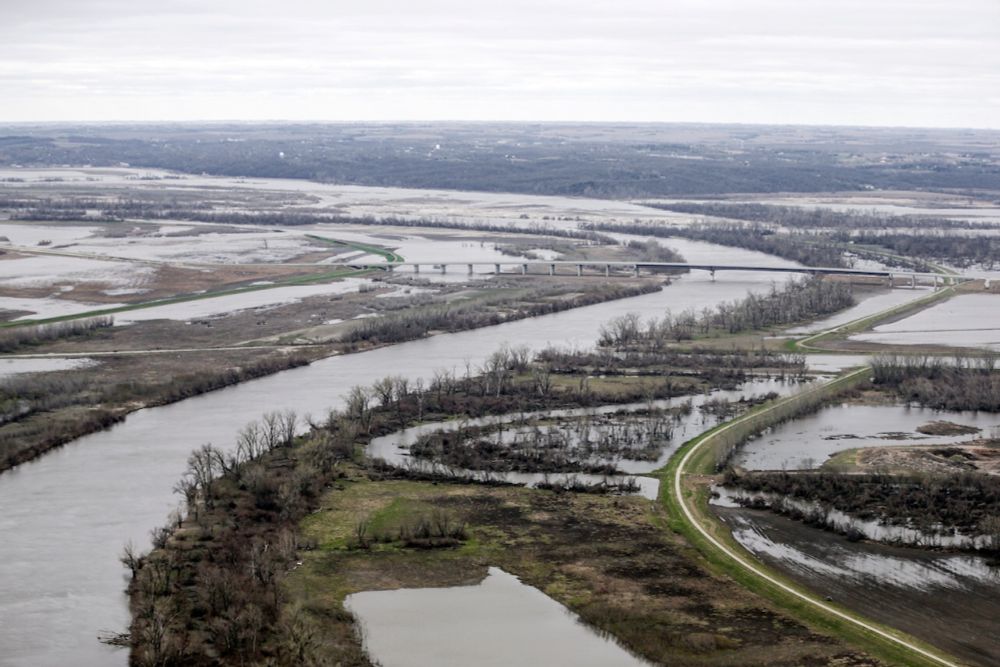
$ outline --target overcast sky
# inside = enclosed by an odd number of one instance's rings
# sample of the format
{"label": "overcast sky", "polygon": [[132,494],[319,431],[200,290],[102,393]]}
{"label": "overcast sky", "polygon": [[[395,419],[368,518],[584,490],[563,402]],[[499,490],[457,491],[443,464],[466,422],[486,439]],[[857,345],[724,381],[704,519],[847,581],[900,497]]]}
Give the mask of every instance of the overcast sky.
{"label": "overcast sky", "polygon": [[0,120],[210,120],[235,119],[350,120],[412,119],[714,121],[768,123],[1000,127],[1000,0],[355,0],[0,0]]}

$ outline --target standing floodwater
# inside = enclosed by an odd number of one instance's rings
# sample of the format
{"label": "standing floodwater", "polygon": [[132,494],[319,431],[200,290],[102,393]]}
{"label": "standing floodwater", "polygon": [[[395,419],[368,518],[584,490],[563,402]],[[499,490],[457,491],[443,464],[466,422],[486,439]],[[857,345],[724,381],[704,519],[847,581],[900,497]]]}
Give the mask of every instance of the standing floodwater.
{"label": "standing floodwater", "polygon": [[[96,642],[99,631],[122,631],[129,622],[123,591],[126,581],[118,557],[128,539],[145,548],[151,528],[162,524],[179,499],[172,491],[191,449],[207,442],[228,448],[238,429],[268,411],[289,408],[321,418],[329,408],[339,408],[349,388],[393,374],[427,379],[442,368],[464,371],[466,359],[476,366],[503,343],[540,347],[550,344],[592,347],[603,322],[630,311],[657,317],[667,310],[699,309],[743,297],[749,289],[768,290],[773,281],[787,280],[784,274],[733,272],[713,282],[703,272],[685,276],[663,291],[463,333],[437,336],[357,354],[336,357],[166,406],[139,411],[109,430],[93,434],[0,476],[0,530],[5,537],[0,542],[0,665],[51,667],[125,664],[126,651],[114,651]],[[758,253],[700,243],[671,241],[689,260],[698,262],[790,264]]]}
{"label": "standing floodwater", "polygon": [[930,638],[936,646],[963,660],[963,664],[985,667],[1000,664],[1000,635],[996,631],[996,620],[1000,615],[1000,568],[985,558],[975,555],[849,541],[843,536],[764,511],[715,507],[715,511],[732,528],[734,538],[748,550],[786,576],[815,592],[877,621],[889,624],[913,635]]}
{"label": "standing floodwater", "polygon": [[642,667],[650,664],[634,656],[608,638],[600,636],[580,622],[576,615],[541,592],[500,569],[491,567],[488,575],[479,585],[445,588],[430,588],[364,592],[347,596],[344,607],[357,617],[362,628],[364,648],[373,661],[385,667],[505,667],[509,665],[572,665],[576,667]]}
{"label": "standing floodwater", "polygon": [[743,445],[733,459],[733,463],[748,470],[799,470],[820,467],[831,455],[845,450],[859,448],[940,444],[947,445],[969,440],[980,435],[927,435],[916,431],[920,426],[938,420],[944,420],[979,429],[983,436],[1000,427],[1000,414],[966,411],[940,411],[929,408],[892,405],[861,405],[845,403],[827,406],[816,412],[779,425]]}

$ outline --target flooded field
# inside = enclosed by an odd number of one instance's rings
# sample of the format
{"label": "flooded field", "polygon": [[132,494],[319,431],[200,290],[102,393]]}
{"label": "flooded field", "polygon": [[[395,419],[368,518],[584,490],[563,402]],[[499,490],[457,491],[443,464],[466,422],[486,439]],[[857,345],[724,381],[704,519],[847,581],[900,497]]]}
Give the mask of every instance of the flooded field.
{"label": "flooded field", "polygon": [[68,370],[85,367],[97,363],[93,359],[79,358],[36,358],[8,359],[0,358],[0,379],[22,374]]}
{"label": "flooded field", "polygon": [[137,222],[103,223],[101,227],[92,225],[22,222],[0,223],[0,235],[9,240],[0,244],[39,250],[67,251],[99,259],[105,257],[162,262],[177,261],[196,263],[263,263],[289,261],[309,251],[323,249],[300,233],[289,233],[280,228],[272,227],[215,224],[211,223],[163,224],[156,222]]}
{"label": "flooded field", "polygon": [[580,622],[576,615],[538,590],[522,583],[516,577],[492,566],[486,578],[476,586],[361,592],[346,597],[345,608],[359,619],[366,651],[375,663],[387,667],[462,667],[473,665],[487,667],[519,664],[638,667],[651,664],[634,656],[608,638],[600,635]]}
{"label": "flooded field", "polygon": [[405,219],[427,218],[473,222],[500,222],[524,225],[547,223],[552,225],[575,224],[576,218],[584,220],[631,220],[637,217],[655,220],[687,220],[691,217],[621,201],[567,197],[484,192],[411,189],[403,188],[341,185],[289,179],[216,177],[179,174],[153,169],[114,168],[96,169],[5,169],[0,170],[0,178],[18,178],[23,182],[5,182],[2,187],[13,192],[24,189],[57,191],[71,184],[75,189],[100,191],[141,188],[162,193],[191,193],[211,199],[222,190],[239,192],[243,199],[258,198],[271,193],[278,193],[281,200],[304,207],[335,209],[342,214],[355,216],[398,217]]}
{"label": "flooded field", "polygon": [[[674,452],[687,440],[721,422],[725,418],[703,412],[700,407],[713,400],[740,401],[772,392],[785,395],[801,390],[803,383],[772,380],[752,380],[733,390],[718,390],[711,393],[638,403],[621,404],[579,409],[553,410],[536,413],[517,413],[500,416],[426,423],[372,439],[367,454],[398,467],[414,466],[441,467],[414,459],[408,453],[408,448],[422,436],[439,432],[454,432],[464,428],[479,426],[487,427],[510,423],[524,419],[547,418],[568,418],[638,412],[653,409],[664,410],[689,405],[692,410],[678,415],[672,420],[672,434],[659,450],[655,460],[637,460],[626,457],[596,458],[591,462],[613,465],[639,484],[639,494],[650,499],[656,499],[659,487],[659,480],[640,476],[663,466]],[[512,482],[532,486],[544,481],[554,481],[568,477],[574,477],[586,482],[596,483],[606,480],[616,481],[619,477],[582,474],[550,474],[510,472],[490,475]],[[516,427],[503,431],[508,440],[517,434]],[[453,474],[476,474],[472,471],[448,469]]]}
{"label": "flooded field", "polygon": [[[714,282],[705,274],[687,274],[663,291],[462,333],[436,336],[367,352],[336,357],[159,408],[141,410],[108,431],[93,434],[0,476],[0,504],[7,509],[0,521],[0,529],[20,536],[18,540],[0,541],[0,561],[6,564],[0,575],[0,643],[8,650],[0,656],[0,665],[34,664],[44,666],[125,664],[126,655],[96,643],[97,631],[124,629],[128,619],[122,592],[124,581],[118,554],[127,540],[147,546],[149,530],[163,522],[180,498],[171,492],[192,449],[207,441],[228,448],[240,428],[268,411],[289,408],[321,419],[328,409],[338,409],[351,386],[398,374],[429,380],[437,369],[463,370],[466,359],[475,366],[503,344],[527,345],[537,350],[550,344],[586,348],[596,343],[601,323],[630,311],[656,315],[667,309],[701,308],[743,296],[749,290],[766,290],[788,276],[733,272]],[[686,241],[681,252],[694,261],[705,258],[735,263],[770,257],[751,252]],[[58,633],[58,646],[50,640]]]}
{"label": "flooded field", "polygon": [[710,505],[731,509],[750,506],[761,510],[761,503],[770,509],[779,508],[782,514],[787,514],[787,510],[801,513],[801,516],[823,517],[825,527],[843,535],[850,529],[867,540],[896,545],[926,548],[974,551],[987,548],[992,540],[989,536],[978,534],[964,534],[938,526],[936,531],[923,531],[906,526],[853,517],[841,511],[816,502],[773,493],[751,492],[742,489],[714,486]]}
{"label": "flooded field", "polygon": [[892,345],[927,345],[1000,349],[1000,296],[988,294],[964,294],[952,298],[897,321],[875,327],[874,331],[851,336],[850,340]]}
{"label": "flooded field", "polygon": [[0,301],[0,313],[25,313],[11,319],[15,321],[20,320],[80,315],[94,310],[112,308],[127,305],[123,303],[101,303],[77,301],[69,299],[2,297]]}
{"label": "flooded field", "polygon": [[168,319],[186,321],[202,318],[210,318],[249,309],[265,309],[299,301],[312,296],[330,296],[355,292],[363,287],[372,285],[371,281],[353,278],[346,278],[336,282],[324,284],[279,287],[222,296],[138,309],[115,314],[115,325],[122,325],[159,319]]}
{"label": "flooded field", "polygon": [[763,511],[716,508],[718,515],[730,526],[737,541],[760,559],[811,590],[874,619],[928,640],[971,665],[986,667],[1000,663],[1000,635],[996,631],[996,618],[1000,617],[1000,568],[980,557],[866,543],[849,542],[846,538]]}
{"label": "flooded field", "polygon": [[[503,344],[591,348],[604,321],[635,311],[645,318],[691,309],[697,312],[785,282],[792,275],[749,272],[723,272],[713,281],[705,272],[681,275],[662,291],[468,332],[433,337],[323,361],[159,408],[141,410],[108,431],[94,433],[0,477],[0,530],[19,539],[0,541],[0,646],[0,665],[124,665],[128,657],[96,642],[97,633],[123,630],[128,620],[119,555],[127,540],[145,549],[150,529],[163,523],[180,498],[172,491],[191,449],[208,442],[228,450],[238,429],[267,411],[289,408],[320,421],[328,410],[341,408],[349,388],[390,375],[429,380],[437,370],[473,368]],[[343,261],[382,261],[382,256],[308,240],[306,233],[395,248],[409,261],[512,261],[481,233],[333,224],[267,228],[168,222],[130,228],[124,237],[104,236],[95,225],[0,225],[11,244],[40,248],[64,246],[96,257],[17,256],[0,260],[0,285],[13,295],[0,301],[0,308],[46,316],[70,314],[94,308],[70,283],[91,282],[116,303],[139,297],[151,286],[158,262],[206,266],[279,265],[307,255],[316,267]],[[440,649],[447,647],[452,664],[532,662],[540,664],[644,664],[581,625],[557,603],[503,571],[493,570],[480,586],[358,593],[348,603],[365,624],[367,649],[381,664],[444,664]],[[121,195],[138,186],[164,197],[209,198],[236,211],[259,204],[349,215],[391,216],[568,229],[584,221],[652,220],[664,224],[684,224],[692,218],[622,201],[327,185],[298,181],[180,176],[148,170],[17,170],[5,170],[24,182],[4,183],[4,190],[58,193],[68,182],[75,189]],[[839,449],[886,441],[941,415],[889,412],[839,414],[811,426],[807,419],[768,434],[746,448],[747,467],[812,467]],[[115,316],[118,324],[164,318],[184,321],[362,289],[369,281],[351,279],[330,285],[289,286],[133,311]],[[792,267],[794,263],[765,254],[680,239],[662,241],[692,262]],[[719,421],[695,408],[679,422],[655,461],[615,459],[624,475],[639,475],[662,465],[681,443]],[[867,315],[924,294],[897,289],[871,297],[808,331]],[[710,399],[793,392],[797,385],[755,380],[736,390],[692,398],[694,408]],[[405,447],[419,429],[408,429],[372,443],[374,454],[401,465],[407,461]],[[0,368],[0,374],[72,368],[62,360],[29,360]],[[827,372],[864,361],[864,356],[809,356],[810,367]],[[999,423],[963,414],[948,419],[992,428]],[[657,480],[641,478],[643,494],[654,497]],[[559,253],[541,247],[523,252],[548,259]],[[454,280],[467,280],[464,267],[456,267]],[[13,290],[33,290],[45,296],[30,297]],[[439,280],[429,265],[421,276]],[[243,278],[263,284],[273,277]],[[842,433],[844,423],[859,432]],[[530,643],[531,655],[517,653]]]}
{"label": "flooded field", "polygon": [[947,444],[973,439],[976,435],[938,436],[923,435],[917,432],[917,427],[932,421],[945,419],[954,423],[980,428],[985,436],[1000,426],[1000,415],[980,412],[954,412],[938,411],[925,408],[884,405],[879,406],[842,404],[822,408],[819,412],[779,425],[745,444],[734,457],[734,464],[750,470],[793,470],[817,468],[832,455],[841,451],[862,447],[925,444]]}
{"label": "flooded field", "polygon": [[825,374],[835,374],[845,369],[855,367],[862,366],[868,364],[870,360],[870,355],[834,354],[805,354],[806,363],[811,372]]}
{"label": "flooded field", "polygon": [[30,255],[0,261],[0,287],[15,288],[40,288],[89,282],[105,284],[109,289],[118,288],[130,288],[140,292],[155,271],[151,266],[137,266],[126,262],[99,260],[51,255]]}
{"label": "flooded field", "polygon": [[873,315],[892,308],[927,296],[930,288],[921,288],[914,290],[897,288],[882,290],[875,292],[864,292],[856,291],[857,305],[826,318],[791,328],[785,333],[798,335],[814,333],[827,330],[853,321]]}

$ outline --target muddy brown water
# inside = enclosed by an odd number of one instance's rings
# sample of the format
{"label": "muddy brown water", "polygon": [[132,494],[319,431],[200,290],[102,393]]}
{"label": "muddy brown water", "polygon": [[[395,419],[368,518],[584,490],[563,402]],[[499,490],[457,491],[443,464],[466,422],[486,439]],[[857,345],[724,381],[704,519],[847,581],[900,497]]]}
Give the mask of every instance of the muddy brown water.
{"label": "muddy brown water", "polygon": [[[790,509],[798,511],[805,515],[824,516],[826,528],[845,535],[850,528],[858,531],[865,539],[894,545],[959,550],[975,550],[986,549],[991,543],[991,537],[983,534],[957,532],[938,525],[935,530],[922,530],[902,525],[896,525],[873,519],[860,519],[818,502],[767,492],[750,492],[742,489],[713,486],[713,497],[709,503],[715,506],[733,508],[745,507],[752,502],[765,504],[769,508]],[[755,503],[753,508],[760,508]]]}
{"label": "muddy brown water", "polygon": [[[960,412],[934,410],[926,408],[885,405],[872,406],[845,403],[825,407],[817,412],[777,426],[745,444],[733,459],[734,464],[750,470],[781,470],[810,469],[819,467],[834,453],[854,448],[941,444],[952,444],[991,434],[995,429],[1000,428],[1000,414],[968,411]],[[946,420],[959,424],[981,428],[978,434],[951,436],[931,436],[918,433],[916,427],[937,420]]]}
{"label": "muddy brown water", "polygon": [[872,331],[853,335],[850,340],[889,345],[923,345],[976,348],[1000,349],[1000,295],[990,294],[962,294],[915,313],[902,319],[875,327]]}
{"label": "muddy brown water", "polygon": [[359,619],[365,650],[376,663],[385,667],[499,667],[511,665],[572,665],[576,667],[643,667],[652,664],[633,655],[609,638],[601,635],[581,622],[576,615],[535,588],[521,583],[518,578],[492,566],[486,578],[478,585],[443,588],[426,588],[363,592],[349,595],[344,607]]}
{"label": "muddy brown water", "polygon": [[[500,479],[514,483],[533,486],[541,482],[552,482],[572,478],[591,483],[631,478],[639,484],[638,494],[650,499],[656,499],[659,489],[659,480],[640,476],[662,467],[673,453],[686,441],[702,432],[719,424],[723,419],[698,409],[708,401],[718,399],[736,401],[773,392],[783,396],[800,390],[807,386],[805,382],[770,379],[755,379],[743,383],[740,388],[652,401],[574,409],[561,409],[530,413],[517,413],[474,419],[428,422],[375,438],[369,444],[368,455],[398,467],[414,466],[432,470],[443,468],[439,465],[414,458],[409,455],[408,448],[422,436],[437,432],[452,432],[468,427],[482,426],[487,427],[514,422],[523,418],[557,418],[637,412],[649,409],[670,409],[689,403],[693,408],[687,415],[679,415],[672,423],[672,435],[663,442],[656,460],[637,460],[624,457],[592,459],[592,463],[605,463],[613,465],[625,474],[607,476],[577,473],[565,474],[556,473],[550,474],[518,472],[491,474],[490,479]],[[478,471],[444,468],[454,474],[476,476]],[[504,432],[505,440],[509,441],[520,431],[516,426]]]}
{"label": "muddy brown water", "polygon": [[[135,412],[118,426],[80,439],[37,460],[0,476],[0,564],[0,666],[126,665],[127,654],[101,645],[96,638],[101,631],[121,631],[128,625],[124,572],[117,557],[128,540],[146,548],[150,529],[161,524],[180,499],[171,492],[191,450],[207,441],[228,449],[238,429],[268,411],[289,408],[321,418],[328,409],[340,407],[349,387],[396,374],[428,379],[439,369],[464,370],[466,360],[477,365],[504,343],[541,348],[549,343],[584,348],[594,345],[602,322],[629,312],[658,316],[666,309],[702,308],[743,297],[748,290],[768,290],[773,282],[788,279],[782,274],[735,272],[720,275],[714,283],[703,273],[688,274],[660,292],[462,333],[437,336],[358,354],[336,357],[169,405]],[[694,262],[791,264],[759,253],[700,243],[670,241]]]}
{"label": "muddy brown water", "polygon": [[842,536],[805,525],[765,511],[714,507],[714,511],[731,527],[735,539],[759,559],[815,592],[864,615],[923,639],[969,664],[984,667],[1000,664],[1000,635],[996,622],[1000,615],[1000,568],[978,556],[867,543],[852,543]]}
{"label": "muddy brown water", "polygon": [[[1000,639],[996,619],[1000,617],[1000,566],[976,555],[863,542],[851,542],[836,533],[821,530],[766,511],[714,506],[714,510],[732,528],[735,539],[761,559],[809,588],[868,617],[913,634],[974,665],[1000,665]],[[809,469],[820,466],[832,453],[857,447],[955,443],[989,434],[1000,427],[1000,415],[994,413],[945,411],[889,405],[870,406],[845,403],[826,407],[816,413],[782,424],[746,444],[733,462],[751,470]],[[918,426],[941,419],[982,429],[980,434],[949,436],[926,436],[915,431]],[[857,526],[874,537],[910,539],[905,529],[895,529],[870,523]],[[949,544],[948,538],[915,536],[927,544]]]}

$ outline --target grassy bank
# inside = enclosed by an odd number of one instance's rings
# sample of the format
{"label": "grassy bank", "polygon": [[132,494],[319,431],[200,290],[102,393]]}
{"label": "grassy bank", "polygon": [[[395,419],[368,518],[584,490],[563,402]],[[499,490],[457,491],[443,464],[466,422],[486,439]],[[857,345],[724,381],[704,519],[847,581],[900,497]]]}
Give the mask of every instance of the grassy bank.
{"label": "grassy bank", "polygon": [[[321,283],[370,273],[372,269],[361,270],[338,268],[337,270],[311,274],[294,276],[277,280],[261,285],[249,285],[227,289],[194,294],[186,294],[109,308],[99,308],[79,313],[48,318],[26,319],[0,323],[0,329],[43,324],[49,324],[85,318],[105,316],[142,309],[247,293],[283,287]],[[367,253],[385,257],[387,261],[404,261],[401,256],[384,248],[310,235],[306,237],[330,244],[343,245]]]}
{"label": "grassy bank", "polygon": [[99,317],[148,308],[234,295],[283,287],[319,283],[367,274],[368,270],[340,270],[336,271],[295,277],[279,280],[267,285],[250,285],[236,288],[193,294],[188,294],[108,308],[101,308],[68,315],[45,318],[19,320],[0,323],[0,329],[63,322],[86,318]]}
{"label": "grassy bank", "polygon": [[951,297],[956,294],[957,286],[951,286],[936,290],[922,298],[884,310],[878,313],[855,320],[826,331],[821,332],[796,340],[789,341],[787,345],[788,349],[793,352],[835,352],[838,350],[822,347],[817,347],[816,344],[834,339],[845,338],[849,335],[865,331],[879,324],[898,319],[910,315]]}
{"label": "grassy bank", "polygon": [[874,660],[775,611],[728,580],[707,573],[682,538],[661,529],[668,519],[663,507],[640,498],[536,490],[444,478],[417,480],[432,476],[359,461],[357,451],[371,439],[410,424],[464,415],[509,414],[544,408],[584,406],[705,387],[703,379],[635,376],[607,387],[549,381],[532,370],[525,356],[502,350],[468,379],[442,374],[420,391],[399,377],[350,393],[343,413],[333,414],[306,437],[260,445],[266,426],[243,429],[233,456],[206,446],[193,454],[182,485],[189,511],[156,534],[157,549],[147,558],[132,562],[133,656],[136,664],[239,664],[270,659],[280,664],[290,656],[322,656],[344,665],[365,664],[351,617],[343,609],[343,597],[355,591],[406,586],[435,586],[476,583],[489,565],[500,566],[577,612],[586,623],[609,633],[638,653],[663,664],[723,666],[874,665]]}
{"label": "grassy bank", "polygon": [[[488,566],[502,567],[577,613],[589,625],[612,635],[628,649],[658,664],[711,666],[875,664],[863,656],[810,631],[783,614],[774,613],[732,583],[706,573],[694,560],[683,541],[659,528],[666,519],[662,510],[641,499],[546,492],[521,488],[434,484],[422,482],[353,480],[323,497],[319,510],[302,521],[302,535],[315,548],[303,554],[302,565],[286,581],[289,608],[298,608],[312,621],[322,652],[348,665],[357,650],[352,620],[342,607],[348,594],[368,590],[477,584]],[[397,535],[399,527],[434,513],[446,513],[463,525],[468,537],[455,547],[432,549],[410,548],[392,538],[359,548],[356,525],[366,522],[372,534]]]}
{"label": "grassy bank", "polygon": [[686,443],[657,474],[661,480],[660,501],[670,517],[668,526],[698,549],[714,571],[728,576],[809,625],[830,633],[892,664],[909,666],[954,665],[958,664],[932,647],[903,633],[865,620],[846,608],[820,599],[758,561],[733,539],[727,527],[714,518],[708,508],[709,493],[705,476],[716,471],[720,452],[730,449],[733,441],[743,438],[769,423],[777,423],[800,409],[808,409],[814,401],[822,401],[865,380],[871,371],[865,368],[847,374],[832,382],[752,411],[744,416],[715,428]]}
{"label": "grassy bank", "polygon": [[382,247],[373,245],[347,241],[309,234],[304,235],[308,238],[332,245],[345,246],[363,252],[383,257],[388,262],[400,262],[404,261],[403,256],[395,252]]}

